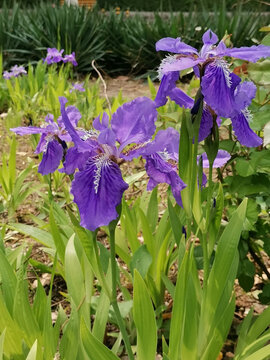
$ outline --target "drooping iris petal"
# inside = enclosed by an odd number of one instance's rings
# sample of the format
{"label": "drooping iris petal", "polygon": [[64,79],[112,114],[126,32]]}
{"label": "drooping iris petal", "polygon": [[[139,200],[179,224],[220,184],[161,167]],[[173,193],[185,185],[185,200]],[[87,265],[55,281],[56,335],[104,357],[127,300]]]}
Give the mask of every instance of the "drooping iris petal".
{"label": "drooping iris petal", "polygon": [[179,71],[190,68],[194,67],[201,62],[201,59],[196,59],[190,56],[191,57],[185,57],[177,58],[174,56],[170,57],[168,57],[162,60],[162,61],[158,70],[160,74],[166,74],[172,71]]}
{"label": "drooping iris petal", "polygon": [[225,48],[222,55],[224,56],[228,56],[233,57],[252,62],[255,62],[262,58],[265,58],[270,56],[270,46],[260,45],[256,46],[254,45],[250,47],[230,48]]}
{"label": "drooping iris petal", "polygon": [[77,148],[76,147],[72,147],[67,150],[67,151],[63,165],[63,168],[58,171],[64,173],[68,174],[72,174],[74,173],[76,169],[82,170],[90,156],[94,155],[90,153],[92,152],[79,152]]}
{"label": "drooping iris petal", "polygon": [[180,53],[187,54],[192,53],[197,54],[197,50],[189,45],[186,44],[179,39],[181,38],[175,38],[167,37],[159,40],[156,44],[156,51],[165,51],[173,53]]}
{"label": "drooping iris petal", "polygon": [[57,140],[52,140],[48,142],[46,151],[44,152],[42,160],[38,168],[38,172],[42,174],[42,175],[46,175],[50,173],[53,173],[59,166],[63,156],[63,149],[62,147]]}
{"label": "drooping iris petal", "polygon": [[255,97],[257,89],[255,83],[246,81],[238,85],[235,91],[235,103],[236,111],[239,112],[244,109],[250,105],[253,98]]}
{"label": "drooping iris petal", "polygon": [[206,105],[203,110],[202,116],[200,124],[198,140],[200,142],[204,140],[210,133],[213,126],[213,117],[208,107]]}
{"label": "drooping iris petal", "polygon": [[179,72],[172,72],[165,75],[163,75],[156,97],[154,101],[155,101],[157,107],[163,106],[166,104],[167,100],[168,93],[172,90],[175,86],[176,81],[179,79]]}
{"label": "drooping iris petal", "polygon": [[37,154],[41,153],[41,152],[45,151],[47,145],[47,141],[46,139],[48,135],[49,134],[43,133],[41,136],[36,149],[35,152]]}
{"label": "drooping iris petal", "polygon": [[94,119],[93,124],[94,129],[95,129],[99,131],[105,130],[108,127],[109,123],[109,117],[107,113],[105,111],[102,116],[101,122],[100,119],[100,115]]}
{"label": "drooping iris petal", "polygon": [[22,136],[24,135],[33,134],[37,134],[46,132],[45,128],[38,127],[34,127],[30,126],[28,127],[24,127],[10,128],[11,131],[17,134]]}
{"label": "drooping iris petal", "polygon": [[77,172],[73,181],[71,191],[74,196],[74,201],[78,206],[81,218],[81,225],[89,230],[93,231],[99,227],[107,225],[113,220],[117,218],[118,214],[115,207],[120,204],[123,193],[128,187],[122,178],[121,172],[117,164],[106,158],[101,156],[100,158],[93,158],[88,161],[84,169],[84,170]]}
{"label": "drooping iris petal", "polygon": [[262,140],[250,127],[248,121],[250,116],[249,111],[245,109],[231,118],[232,124],[233,129],[236,136],[241,144],[248,147],[256,147],[262,144]]}
{"label": "drooping iris petal", "polygon": [[116,139],[120,144],[119,153],[125,146],[133,143],[138,144],[143,143],[151,138],[155,131],[155,121],[157,117],[157,114],[155,102],[148,98],[144,97],[139,97],[134,100],[125,104],[118,108],[116,112],[112,116],[111,123],[111,127],[116,137]]}
{"label": "drooping iris petal", "polygon": [[168,96],[180,106],[184,106],[186,108],[190,108],[194,105],[194,100],[183,92],[183,91],[176,87],[176,84],[175,84],[179,77],[179,72],[172,72],[165,75],[163,75],[155,100],[156,106],[159,107],[165,105],[167,101]]}
{"label": "drooping iris petal", "polygon": [[194,104],[194,100],[186,94],[180,89],[176,87],[170,91],[169,96],[171,99],[173,101],[178,105],[181,107],[188,108],[192,108]]}
{"label": "drooping iris petal", "polygon": [[[223,150],[218,150],[216,158],[214,161],[213,166],[214,168],[218,168],[222,166],[227,163],[230,159],[231,157],[229,153],[227,151]],[[201,155],[202,156],[202,160],[203,168],[209,168],[209,163],[206,152]],[[198,156],[198,160],[199,162],[199,158]]]}
{"label": "drooping iris petal", "polygon": [[229,117],[235,109],[234,90],[241,80],[238,76],[230,72],[225,61],[223,60],[217,60],[206,66],[204,77],[203,75],[201,85],[202,92],[204,96],[205,102],[215,111],[218,116]]}
{"label": "drooping iris petal", "polygon": [[157,153],[145,157],[146,161],[146,166],[145,164],[146,171],[151,181],[147,189],[153,188],[154,184],[165,183],[171,185],[172,192],[178,204],[182,207],[181,192],[186,186],[186,185],[177,174],[176,169],[173,165],[163,159],[162,156]]}

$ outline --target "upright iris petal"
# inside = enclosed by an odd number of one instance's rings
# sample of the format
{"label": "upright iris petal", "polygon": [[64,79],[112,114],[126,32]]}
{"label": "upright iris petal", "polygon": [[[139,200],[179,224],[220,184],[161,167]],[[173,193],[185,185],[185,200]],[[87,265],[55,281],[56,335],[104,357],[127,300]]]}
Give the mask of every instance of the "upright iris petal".
{"label": "upright iris petal", "polygon": [[85,166],[84,170],[77,172],[73,181],[71,191],[74,196],[74,201],[78,206],[80,213],[82,226],[92,231],[101,226],[109,224],[112,220],[117,219],[118,215],[116,208],[120,203],[122,198],[123,192],[129,187],[122,178],[121,172],[117,164],[112,161],[107,157],[102,155],[95,158],[90,158]]}
{"label": "upright iris petal", "polygon": [[157,113],[155,104],[152,100],[145,97],[139,97],[132,101],[121,106],[113,115],[111,121],[111,127],[116,137],[116,139],[120,144],[119,151],[123,150],[125,146],[133,143],[138,144],[143,143],[151,138],[155,131],[155,121],[157,117]]}

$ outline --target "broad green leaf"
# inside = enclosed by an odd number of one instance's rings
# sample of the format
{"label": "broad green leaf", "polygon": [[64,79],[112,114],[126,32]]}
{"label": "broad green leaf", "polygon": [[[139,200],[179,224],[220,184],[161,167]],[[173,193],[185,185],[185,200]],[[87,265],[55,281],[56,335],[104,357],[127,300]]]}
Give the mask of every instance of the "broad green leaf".
{"label": "broad green leaf", "polygon": [[36,240],[40,243],[48,247],[53,249],[55,248],[53,239],[52,235],[48,232],[46,231],[33,226],[24,224],[16,223],[11,223],[7,225],[7,226],[12,229],[17,231],[23,234],[31,237]]}
{"label": "broad green leaf", "polygon": [[[202,304],[199,333],[201,335],[199,339],[199,356],[203,354],[204,350],[207,346],[211,337],[211,332],[215,325],[215,318],[218,316],[217,311],[217,307],[221,315],[224,310],[221,305],[227,306],[227,302],[229,301],[233,287],[234,280],[236,275],[238,259],[238,254],[237,249],[239,240],[243,226],[246,213],[247,199],[245,199],[234,213],[229,223],[226,227],[219,240],[213,265],[207,282],[204,286],[206,287]],[[226,298],[224,295],[226,292]]]}
{"label": "broad green leaf", "polygon": [[30,350],[27,356],[26,360],[36,360],[37,358],[37,344],[38,346],[37,340],[36,340]]}
{"label": "broad green leaf", "polygon": [[129,186],[131,185],[142,178],[146,173],[146,171],[142,171],[140,172],[139,172],[124,178],[124,180]]}
{"label": "broad green leaf", "polygon": [[[198,334],[199,318],[200,309],[201,293],[201,287],[198,276],[197,270],[194,259],[193,252],[193,248],[189,250],[190,252],[189,266],[187,280],[186,284],[185,305],[185,320],[183,325],[184,327],[182,338],[179,338],[181,359],[197,359],[197,353]],[[174,301],[177,301],[176,296]],[[192,319],[192,321],[189,320]]]}
{"label": "broad green leaf", "polygon": [[251,308],[247,315],[244,319],[241,325],[240,332],[238,338],[237,346],[235,352],[235,356],[236,356],[242,352],[245,346],[246,342],[246,337],[249,330],[253,315],[253,308]]}
{"label": "broad green leaf", "polygon": [[100,359],[105,360],[119,360],[119,358],[111,351],[97,339],[94,337],[87,327],[84,320],[82,319],[81,318],[80,333],[82,342],[84,350],[87,356],[90,360],[96,360]]}
{"label": "broad green leaf", "polygon": [[252,81],[259,85],[269,85],[270,83],[270,60],[267,59],[257,63],[249,63],[248,65],[248,69],[249,75]]}
{"label": "broad green leaf", "polygon": [[103,340],[107,322],[110,305],[110,300],[107,295],[103,288],[102,290],[99,297],[98,306],[96,310],[95,318],[93,327],[92,332],[93,336],[95,336],[98,340],[102,342]]}
{"label": "broad green leaf", "polygon": [[158,204],[157,191],[157,187],[155,187],[151,194],[150,200],[148,205],[147,214],[146,216],[149,223],[149,227],[151,228],[152,232],[154,232],[156,228],[158,221]]}
{"label": "broad green leaf", "polygon": [[53,204],[50,209],[49,219],[49,223],[51,231],[52,236],[54,241],[57,252],[62,263],[63,264],[64,264],[65,254],[65,245],[63,241],[62,236],[55,221],[54,214],[54,209]]}
{"label": "broad green leaf", "polygon": [[248,344],[252,342],[258,338],[267,328],[269,326],[270,320],[270,307],[269,307],[262,312],[258,317],[251,327],[246,337],[246,343]]}
{"label": "broad green leaf", "polygon": [[216,199],[216,205],[211,215],[211,219],[209,227],[209,237],[208,252],[208,256],[211,256],[218,234],[222,218],[224,206],[224,202],[223,187],[221,183],[219,183],[219,187],[218,192]]}
{"label": "broad green leaf", "polygon": [[133,314],[137,332],[137,360],[155,360],[156,356],[157,338],[157,329],[155,315],[152,302],[146,286],[144,281],[141,276],[137,270],[134,271],[134,291]]}
{"label": "broad green leaf", "polygon": [[79,259],[75,249],[74,240],[74,235],[69,240],[66,248],[65,255],[65,272],[68,291],[77,308],[80,309],[79,313],[83,315],[85,319],[88,319],[89,314],[88,313],[89,309],[85,305],[85,296],[84,277]]}
{"label": "broad green leaf", "polygon": [[155,261],[156,249],[155,245],[156,242],[153,235],[152,234],[152,229],[150,228],[150,224],[149,220],[145,215],[143,211],[139,208],[138,209],[138,210],[140,217],[142,227],[142,231],[144,240],[144,243],[147,247],[147,249],[151,255],[154,261]]}
{"label": "broad green leaf", "polygon": [[152,263],[152,257],[147,249],[146,245],[141,245],[138,249],[134,254],[130,262],[130,270],[133,275],[135,268],[139,272],[142,277],[145,278],[146,274],[147,274],[148,270]]}
{"label": "broad green leaf", "polygon": [[14,304],[13,317],[17,320],[18,324],[24,331],[26,335],[25,342],[26,340],[27,345],[31,346],[35,340],[40,338],[41,334],[37,321],[34,315],[32,307],[30,305],[28,298],[28,285],[25,279],[25,270],[22,265],[17,274],[17,286],[14,300]]}
{"label": "broad green leaf", "polygon": [[186,296],[187,282],[189,262],[189,253],[186,251],[179,270],[178,273],[177,281],[174,293],[174,304],[172,313],[171,322],[169,342],[169,351],[168,355],[171,360],[180,360],[180,348],[182,344],[180,339],[182,339],[185,323],[185,316]]}
{"label": "broad green leaf", "polygon": [[263,146],[268,146],[266,145],[270,144],[270,122],[269,122],[265,125],[264,130],[264,141]]}
{"label": "broad green leaf", "polygon": [[242,353],[241,352],[239,357],[236,357],[236,360],[239,359],[245,359],[246,357],[251,355],[256,352],[260,349],[262,348],[269,342],[270,338],[270,332],[269,330],[266,332],[255,341],[250,344],[247,344]]}
{"label": "broad green leaf", "polygon": [[270,345],[268,345],[264,347],[257,351],[251,355],[244,358],[243,360],[260,360],[269,359],[270,353]]}
{"label": "broad green leaf", "polygon": [[182,225],[178,215],[169,198],[168,199],[168,205],[169,217],[175,241],[175,242],[178,246],[182,237]]}
{"label": "broad green leaf", "polygon": [[[75,305],[73,301],[71,301],[71,305],[72,309],[69,319],[66,325],[63,330],[63,336],[62,336],[59,348],[60,356],[61,359],[69,360],[73,360],[77,358],[78,351],[79,345],[78,337],[79,333],[79,321],[78,312]],[[76,339],[76,341],[73,340]]]}
{"label": "broad green leaf", "polygon": [[239,175],[245,177],[252,175],[256,173],[256,164],[254,164],[249,160],[247,160],[243,158],[238,158],[236,161],[236,169]]}
{"label": "broad green leaf", "polygon": [[22,354],[22,350],[21,343],[25,336],[24,332],[19,326],[16,321],[14,321],[6,307],[1,290],[0,292],[0,306],[1,310],[0,323],[0,331],[1,333],[6,329],[4,345],[4,351],[5,355],[11,358],[11,355],[15,354],[19,355]]}
{"label": "broad green leaf", "polygon": [[4,360],[3,356],[4,354],[4,346],[5,336],[6,330],[5,328],[2,332],[1,336],[0,337],[0,360]]}
{"label": "broad green leaf", "polygon": [[15,275],[13,269],[9,263],[4,253],[0,250],[0,273],[1,285],[6,305],[10,313],[12,314],[13,310],[14,299],[15,295],[17,280]]}

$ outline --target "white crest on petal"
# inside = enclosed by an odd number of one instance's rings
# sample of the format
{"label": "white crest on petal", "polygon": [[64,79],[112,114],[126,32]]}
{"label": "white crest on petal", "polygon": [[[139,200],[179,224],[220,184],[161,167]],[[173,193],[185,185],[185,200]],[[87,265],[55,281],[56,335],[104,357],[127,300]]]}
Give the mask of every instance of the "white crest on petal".
{"label": "white crest on petal", "polygon": [[249,124],[250,121],[251,123],[251,121],[253,117],[253,116],[248,108],[246,107],[245,109],[241,110],[242,113],[245,117]]}
{"label": "white crest on petal", "polygon": [[225,60],[221,59],[216,59],[214,63],[215,63],[216,66],[222,68],[225,78],[226,83],[229,88],[231,87],[232,82],[230,76],[230,72],[228,63]]}
{"label": "white crest on petal", "polygon": [[157,152],[161,157],[164,161],[166,161],[170,160],[170,157],[171,159],[169,152],[168,154],[167,148],[166,148],[162,151]]}
{"label": "white crest on petal", "polygon": [[167,56],[162,60],[160,65],[158,69],[158,76],[159,80],[161,80],[164,74],[163,70],[164,66],[164,65],[174,63],[177,59],[177,55],[169,55]]}
{"label": "white crest on petal", "polygon": [[94,130],[87,130],[79,128],[79,130],[83,132],[84,133],[81,137],[81,139],[85,141],[89,139],[89,138],[96,137],[98,136],[98,132]]}
{"label": "white crest on petal", "polygon": [[99,193],[98,192],[101,176],[101,172],[103,167],[111,164],[111,160],[109,159],[108,155],[104,154],[105,155],[97,156],[95,157],[94,161],[96,168],[96,169],[94,172],[94,186],[95,194]]}

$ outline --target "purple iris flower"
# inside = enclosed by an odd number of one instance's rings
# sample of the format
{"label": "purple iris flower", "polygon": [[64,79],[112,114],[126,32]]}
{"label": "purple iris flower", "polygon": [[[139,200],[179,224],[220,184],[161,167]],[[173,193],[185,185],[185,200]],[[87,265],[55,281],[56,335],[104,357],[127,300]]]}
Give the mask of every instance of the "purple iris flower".
{"label": "purple iris flower", "polygon": [[182,42],[179,38],[175,39],[171,38],[163,38],[156,43],[156,51],[162,50],[174,53],[178,55],[169,56],[163,60],[159,68],[160,78],[165,74],[176,71],[180,71],[192,67],[193,67],[196,75],[201,74],[201,88],[206,102],[215,112],[219,116],[230,117],[235,107],[234,91],[241,80],[238,76],[230,72],[228,63],[222,58],[225,56],[235,57],[253,62],[255,62],[261,58],[270,56],[270,47],[262,45],[256,46],[227,49],[224,42],[220,41],[218,45],[214,45],[218,42],[218,36],[208,29],[202,37],[203,42],[203,46],[200,53],[194,48]]}
{"label": "purple iris flower", "polygon": [[[63,121],[61,115],[58,119],[57,124],[54,120],[52,114],[48,114],[45,119],[45,124],[40,127],[28,126],[30,127],[23,127],[11,128],[10,130],[14,132],[19,135],[37,134],[41,134],[39,142],[35,151],[36,154],[43,153],[43,157],[38,169],[39,173],[46,175],[54,172],[58,168],[63,157],[64,151],[64,147],[66,141],[71,141],[70,137],[65,129]],[[76,126],[81,116],[78,110],[73,106],[68,107],[66,112],[72,123]]]}
{"label": "purple iris flower", "polygon": [[9,79],[13,77],[17,77],[21,75],[26,75],[27,73],[27,72],[23,66],[20,66],[16,65],[12,67],[11,66],[10,72],[6,71],[4,71],[3,76],[4,79]]}
{"label": "purple iris flower", "polygon": [[201,76],[201,90],[204,97],[204,105],[199,134],[199,141],[201,141],[209,135],[213,126],[214,117],[219,122],[219,116],[230,117],[234,131],[240,143],[246,146],[257,146],[262,143],[262,139],[250,129],[249,122],[251,117],[248,107],[255,96],[256,88],[252,82],[245,82],[241,83],[241,79],[235,74],[230,72],[228,65],[222,56],[234,56],[245,60],[256,61],[262,57],[270,56],[270,47],[262,45],[242,48],[227,49],[222,40],[217,46],[215,46],[219,38],[209,29],[203,36],[203,46],[200,52],[188,45],[179,40],[181,39],[165,38],[157,42],[156,49],[174,52],[181,55],[169,56],[163,60],[159,70],[161,78],[161,84],[155,100],[158,106],[164,105],[168,96],[178,104],[187,108],[191,108],[193,100],[186,95],[179,89],[175,86],[179,71],[193,66],[196,75]]}
{"label": "purple iris flower", "polygon": [[94,120],[93,125],[94,129],[89,131],[76,130],[66,115],[65,105],[67,101],[64,97],[60,97],[62,118],[75,146],[68,150],[63,170],[69,173],[78,168],[72,183],[71,192],[74,196],[74,201],[78,206],[81,217],[81,225],[90,230],[94,230],[103,225],[107,225],[118,216],[115,208],[121,201],[123,192],[129,187],[124,181],[118,164],[125,160],[131,160],[135,157],[142,155],[146,160],[146,170],[150,177],[148,188],[150,190],[159,183],[168,183],[177,201],[181,206],[181,190],[186,186],[179,177],[176,170],[176,161],[178,149],[178,145],[176,140],[179,135],[176,130],[170,128],[164,131],[158,131],[155,140],[151,141],[155,131],[155,123],[157,114],[155,102],[145,97],[140,97],[118,108],[112,116],[110,124],[108,116],[105,112],[100,120],[100,116]]}
{"label": "purple iris flower", "polygon": [[45,59],[43,59],[44,64],[46,61],[48,65],[55,63],[57,63],[63,60],[62,53],[63,55],[64,49],[63,49],[59,51],[59,50],[55,48],[48,48],[47,50],[47,54]]}
{"label": "purple iris flower", "polygon": [[68,63],[72,63],[75,66],[79,65],[78,64],[75,57],[75,52],[70,53],[72,54],[66,55],[64,56],[63,61],[65,63],[70,62]]}
{"label": "purple iris flower", "polygon": [[[173,101],[180,106],[191,109],[194,105],[194,100],[186,94],[180,89],[176,87],[176,82],[179,77],[179,72],[174,71],[167,74],[163,75],[161,81],[155,100],[156,106],[159,107],[165,105],[169,97]],[[202,117],[200,125],[199,135],[198,140],[199,142],[205,139],[210,133],[213,126],[213,112],[209,106],[204,102],[203,109]],[[221,120],[219,117],[216,120],[220,127]]]}
{"label": "purple iris flower", "polygon": [[72,83],[72,89],[70,89],[70,93],[72,93],[74,91],[85,92],[85,88],[81,85],[83,84],[77,83]]}

